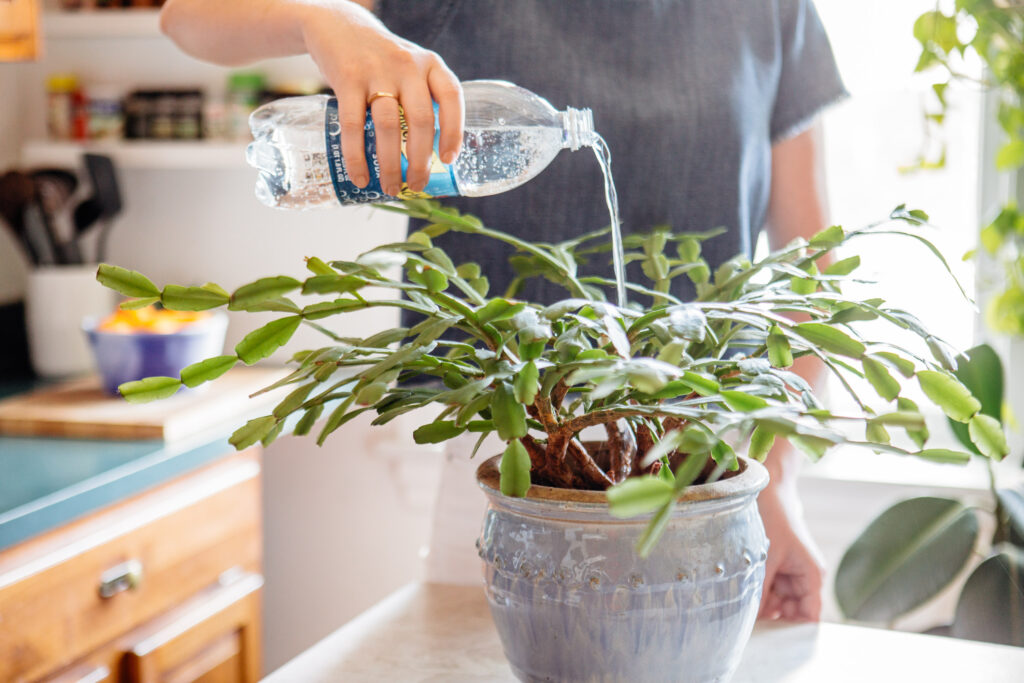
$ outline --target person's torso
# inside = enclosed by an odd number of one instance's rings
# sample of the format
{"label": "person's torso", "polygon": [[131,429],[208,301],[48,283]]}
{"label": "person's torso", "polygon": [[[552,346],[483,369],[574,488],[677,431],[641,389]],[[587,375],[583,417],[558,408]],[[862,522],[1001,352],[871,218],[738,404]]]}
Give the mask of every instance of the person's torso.
{"label": "person's torso", "polygon": [[[767,212],[771,176],[770,120],[781,66],[777,4],[767,0],[442,0],[413,1],[388,0],[382,4],[383,19],[395,31],[437,52],[461,80],[504,78],[547,98],[559,110],[568,106],[593,109],[595,128],[612,150],[614,178],[621,204],[623,230],[629,233],[667,224],[678,230],[700,231],[722,225],[728,232],[706,244],[706,255],[713,265],[741,252],[749,253]],[[444,200],[496,227],[530,240],[559,241],[609,224],[598,162],[587,148],[574,152],[564,151],[538,177],[516,190],[485,198]],[[505,253],[461,237],[438,242],[458,261],[474,260],[483,264],[493,284],[512,279]],[[548,283],[539,283],[526,294],[550,300],[565,295]]]}

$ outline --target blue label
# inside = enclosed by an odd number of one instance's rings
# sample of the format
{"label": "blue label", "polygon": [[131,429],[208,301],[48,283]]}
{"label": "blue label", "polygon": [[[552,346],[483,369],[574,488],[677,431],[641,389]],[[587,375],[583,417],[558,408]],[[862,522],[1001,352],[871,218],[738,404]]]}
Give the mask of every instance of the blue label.
{"label": "blue label", "polygon": [[[439,132],[435,122],[435,135],[428,182],[423,192],[412,192],[406,184],[408,164],[406,156],[406,144],[408,129],[403,112],[400,107],[402,189],[397,198],[384,193],[380,183],[380,168],[376,150],[376,139],[371,112],[367,111],[364,128],[365,152],[369,174],[369,183],[361,189],[351,181],[344,164],[341,143],[341,131],[337,100],[333,96],[327,102],[325,128],[327,161],[333,186],[340,203],[349,204],[391,201],[397,199],[426,198],[458,195],[453,169],[440,161],[438,149],[439,143]],[[435,102],[434,107],[436,123],[438,107]]]}

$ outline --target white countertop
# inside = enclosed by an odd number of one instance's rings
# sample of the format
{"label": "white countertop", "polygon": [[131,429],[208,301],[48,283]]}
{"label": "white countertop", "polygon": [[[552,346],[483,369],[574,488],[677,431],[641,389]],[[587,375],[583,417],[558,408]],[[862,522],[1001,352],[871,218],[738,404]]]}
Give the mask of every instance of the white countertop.
{"label": "white countertop", "polygon": [[[482,588],[423,583],[405,586],[267,677],[266,683],[374,683],[398,681],[405,683],[514,683],[488,609]],[[771,624],[756,627],[733,683],[916,683],[1021,683],[1024,679],[1024,648],[1014,648],[936,637],[832,624],[810,625]]]}

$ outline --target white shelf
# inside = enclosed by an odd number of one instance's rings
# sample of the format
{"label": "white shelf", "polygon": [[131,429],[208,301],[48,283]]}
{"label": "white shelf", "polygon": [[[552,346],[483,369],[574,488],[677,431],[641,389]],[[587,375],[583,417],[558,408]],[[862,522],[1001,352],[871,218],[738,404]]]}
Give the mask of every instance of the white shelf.
{"label": "white shelf", "polygon": [[127,141],[86,143],[40,140],[33,140],[24,144],[21,150],[21,163],[26,166],[78,166],[84,152],[109,155],[119,167],[139,169],[171,169],[194,170],[198,169],[235,170],[245,169],[245,143],[237,142],[188,141]]}
{"label": "white shelf", "polygon": [[46,38],[102,39],[107,38],[162,38],[159,28],[159,10],[149,9],[128,9],[120,10],[53,11],[44,13],[43,28]]}

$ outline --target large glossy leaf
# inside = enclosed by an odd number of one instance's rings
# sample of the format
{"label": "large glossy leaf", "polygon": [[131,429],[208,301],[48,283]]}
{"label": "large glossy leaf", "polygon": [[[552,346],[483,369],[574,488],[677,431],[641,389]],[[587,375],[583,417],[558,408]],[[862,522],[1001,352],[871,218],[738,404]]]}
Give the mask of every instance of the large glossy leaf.
{"label": "large glossy leaf", "polygon": [[1024,548],[1024,486],[1016,489],[998,489],[997,495],[1003,509],[1009,529],[1009,540],[1018,546]]}
{"label": "large glossy leaf", "polygon": [[978,520],[972,511],[956,500],[930,497],[922,497],[899,502],[874,520],[847,550],[836,572],[835,591],[840,608],[846,617],[864,621],[887,622],[924,603],[949,584],[970,558],[978,535]]}
{"label": "large glossy leaf", "polygon": [[1024,647],[1024,550],[1005,544],[997,547],[995,554],[976,568],[967,581],[961,593],[951,631],[954,637]]}

